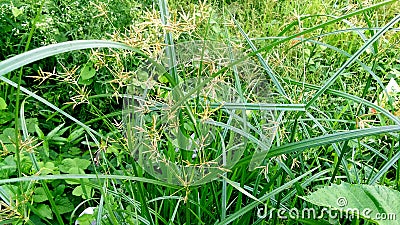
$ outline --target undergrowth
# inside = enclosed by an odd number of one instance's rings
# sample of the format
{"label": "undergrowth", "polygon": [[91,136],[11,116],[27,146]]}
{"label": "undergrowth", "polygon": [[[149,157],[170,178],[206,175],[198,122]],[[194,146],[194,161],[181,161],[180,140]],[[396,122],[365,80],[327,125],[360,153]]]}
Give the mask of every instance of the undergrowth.
{"label": "undergrowth", "polygon": [[[95,220],[99,224],[372,224],[368,219],[329,218],[326,214],[321,220],[309,218],[284,218],[275,211],[268,219],[258,216],[259,209],[285,209],[283,215],[290,216],[290,209],[318,208],[301,198],[320,188],[342,183],[382,185],[398,191],[400,186],[399,157],[400,104],[398,99],[400,68],[398,1],[264,1],[248,0],[226,1],[133,1],[121,0],[67,1],[14,1],[0,1],[0,209],[0,224],[74,224],[81,212],[88,207],[95,207],[94,214],[79,217],[80,224],[89,224]],[[200,50],[203,43],[224,47],[213,53],[224,59],[219,62],[203,60],[208,53]],[[177,58],[180,63],[188,52],[197,52],[201,59],[199,65],[192,61],[182,66],[170,67]],[[193,172],[194,178],[184,176]],[[46,46],[35,52],[28,52]]]}

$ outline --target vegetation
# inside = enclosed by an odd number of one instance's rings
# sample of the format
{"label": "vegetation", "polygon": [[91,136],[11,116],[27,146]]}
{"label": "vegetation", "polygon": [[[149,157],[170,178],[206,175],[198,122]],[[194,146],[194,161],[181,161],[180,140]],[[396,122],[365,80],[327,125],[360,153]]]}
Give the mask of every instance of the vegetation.
{"label": "vegetation", "polygon": [[[400,118],[399,86],[400,72],[399,1],[259,1],[253,0],[219,1],[161,0],[157,1],[55,0],[0,0],[0,224],[92,224],[170,224],[400,224],[400,217],[393,221],[370,218],[353,211],[354,217],[324,215],[320,218],[292,216],[294,211],[315,210],[320,214],[325,206],[334,211],[369,208],[375,212],[390,214],[397,213],[400,184]],[[94,213],[78,216],[89,207],[94,207]]]}

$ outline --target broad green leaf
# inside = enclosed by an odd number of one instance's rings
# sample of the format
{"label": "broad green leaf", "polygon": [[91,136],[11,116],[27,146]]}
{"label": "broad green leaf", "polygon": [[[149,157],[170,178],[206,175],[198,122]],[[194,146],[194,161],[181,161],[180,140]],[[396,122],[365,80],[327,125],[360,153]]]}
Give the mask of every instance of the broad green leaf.
{"label": "broad green leaf", "polygon": [[69,200],[67,197],[56,197],[55,202],[57,208],[60,214],[69,213],[67,212],[72,212],[74,210],[74,206]]}
{"label": "broad green leaf", "polygon": [[7,108],[7,105],[5,101],[1,96],[0,99],[0,110],[3,110]]}
{"label": "broad green leaf", "polygon": [[378,185],[352,184],[346,183],[342,183],[339,185],[334,184],[330,186],[324,187],[302,198],[311,203],[320,206],[327,207],[332,210],[338,210],[342,212],[342,215],[351,214],[373,221],[381,225],[385,225],[400,224],[400,218],[397,218],[400,213],[400,192],[396,191],[384,186]]}
{"label": "broad green leaf", "polygon": [[0,134],[0,141],[1,141],[5,144],[12,144],[15,139],[15,133],[13,128],[7,128],[5,129],[4,129],[2,134]]}
{"label": "broad green leaf", "polygon": [[84,199],[87,199],[88,196],[90,198],[93,197],[94,193],[93,189],[91,187],[87,186],[85,186],[85,188],[87,196],[86,196],[84,191],[82,185],[78,185],[80,186],[75,187],[73,191],[72,190],[72,194],[76,196],[80,196]]}
{"label": "broad green leaf", "polygon": [[23,14],[23,9],[22,8],[20,9],[16,7],[13,7],[11,10],[13,15],[15,18],[18,17],[18,16]]}
{"label": "broad green leaf", "polygon": [[90,85],[93,81],[93,80],[89,78],[91,78],[95,76],[96,72],[95,68],[93,67],[93,63],[89,62],[83,68],[80,73],[80,78],[78,82],[79,84]]}
{"label": "broad green leaf", "polygon": [[84,214],[78,218],[77,221],[79,221],[79,224],[84,225],[89,225],[93,224],[93,220],[94,222],[96,218],[95,215],[91,214]]}
{"label": "broad green leaf", "polygon": [[84,170],[85,169],[87,169],[91,163],[90,161],[85,159],[76,158],[74,159],[77,166],[78,167]]}
{"label": "broad green leaf", "polygon": [[57,197],[57,195],[61,195],[63,194],[66,187],[66,185],[62,184],[60,185],[59,185],[55,188],[53,192],[55,196],[56,195]]}
{"label": "broad green leaf", "polygon": [[46,193],[43,187],[39,187],[35,189],[33,197],[33,201],[38,203],[43,202],[47,200],[48,200]]}
{"label": "broad green leaf", "polygon": [[73,191],[72,192],[73,195],[75,196],[79,196],[83,195],[83,193],[82,186],[78,185],[80,186],[75,187]]}
{"label": "broad green leaf", "polygon": [[[74,158],[74,159],[69,158],[62,160],[62,163],[59,167],[61,172],[68,173],[72,172],[71,168],[78,168],[82,170],[83,170],[87,169],[90,164],[90,161],[85,159]],[[78,172],[76,171],[74,170],[74,172]]]}
{"label": "broad green leaf", "polygon": [[82,169],[78,167],[74,167],[70,168],[67,172],[70,174],[85,174],[83,169]]}
{"label": "broad green leaf", "polygon": [[55,167],[54,163],[52,162],[48,162],[44,163],[42,162],[38,162],[39,168],[40,166],[41,175],[55,174],[59,174],[58,167]]}
{"label": "broad green leaf", "polygon": [[38,125],[38,119],[36,118],[30,118],[25,120],[26,122],[27,131],[31,133],[35,132],[35,126]]}
{"label": "broad green leaf", "polygon": [[52,211],[49,206],[45,204],[42,204],[37,207],[38,213],[41,214],[39,215],[48,219],[52,219],[53,217]]}
{"label": "broad green leaf", "polygon": [[0,162],[0,172],[1,176],[7,176],[7,178],[10,174],[15,172],[17,168],[16,163],[15,163],[13,155],[9,155],[2,161],[4,162]]}
{"label": "broad green leaf", "polygon": [[0,113],[0,125],[3,124],[4,124],[10,121],[14,118],[14,114],[10,112],[4,112],[4,111]]}

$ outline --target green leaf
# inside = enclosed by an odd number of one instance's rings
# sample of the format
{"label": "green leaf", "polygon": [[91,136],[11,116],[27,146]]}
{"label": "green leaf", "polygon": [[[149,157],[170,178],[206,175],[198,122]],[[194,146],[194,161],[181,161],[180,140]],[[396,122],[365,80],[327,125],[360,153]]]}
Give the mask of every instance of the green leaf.
{"label": "green leaf", "polygon": [[36,188],[34,192],[35,194],[33,196],[33,201],[38,203],[43,202],[47,200],[48,200],[46,193],[43,187],[40,187]]}
{"label": "green leaf", "polygon": [[91,163],[90,161],[85,159],[76,158],[74,159],[77,166],[79,168],[84,170],[88,168]]}
{"label": "green leaf", "polygon": [[[72,174],[85,174],[84,170],[90,165],[90,161],[85,159],[73,158],[75,159],[68,158],[63,160],[61,165],[59,167],[60,171],[65,173]],[[71,184],[71,185],[80,184],[79,182],[67,180],[66,183]]]}
{"label": "green leaf", "polygon": [[[68,173],[70,173],[72,168],[78,168],[82,170],[83,170],[87,169],[90,164],[90,161],[85,159],[73,158],[75,159],[68,158],[63,160],[61,165],[59,167],[61,172]],[[74,171],[75,172],[78,170]]]}
{"label": "green leaf", "polygon": [[15,139],[15,133],[13,128],[7,128],[3,130],[3,134],[0,134],[0,141],[1,141],[5,144],[12,144]]}
{"label": "green leaf", "polygon": [[3,110],[7,108],[7,105],[5,101],[1,96],[0,99],[0,110]]}
{"label": "green leaf", "polygon": [[10,112],[3,112],[1,113],[0,114],[0,125],[3,124],[7,123],[13,119],[14,118],[14,114]]}
{"label": "green leaf", "polygon": [[[328,187],[322,188],[302,198],[311,203],[319,206],[328,207],[333,210],[338,210],[345,213],[343,215],[347,213],[355,214],[361,217],[375,222],[381,225],[400,224],[400,218],[397,218],[400,213],[400,192],[396,191],[384,186],[378,185],[350,184],[346,183],[342,183],[338,185],[335,184]],[[381,218],[385,217],[388,219],[378,219]],[[392,215],[393,219],[389,219]]]}
{"label": "green leaf", "polygon": [[0,162],[0,170],[1,174],[7,176],[11,173],[15,172],[17,168],[16,163],[15,163],[13,155],[9,155],[2,161],[4,162]]}
{"label": "green leaf", "polygon": [[50,219],[54,218],[53,217],[52,212],[49,206],[44,204],[42,204],[37,207],[37,210],[40,215],[40,216]]}
{"label": "green leaf", "polygon": [[57,208],[60,214],[62,214],[66,213],[71,212],[74,210],[74,206],[69,200],[67,197],[56,197],[55,201],[56,205]]}
{"label": "green leaf", "polygon": [[27,131],[31,133],[35,132],[35,126],[39,125],[38,124],[38,119],[36,118],[28,118],[30,119],[26,119],[26,121]]}
{"label": "green leaf", "polygon": [[62,184],[60,185],[59,185],[55,188],[53,192],[54,192],[54,195],[61,195],[63,194],[66,187],[66,185]]}
{"label": "green leaf", "polygon": [[[76,196],[80,196],[84,199],[87,199],[87,197],[91,198],[92,196],[93,198],[94,192],[91,187],[87,186],[85,186],[86,194],[85,193],[83,189],[82,185],[78,185],[80,186],[75,187],[72,193],[72,194]],[[88,196],[85,195],[87,194]]]}
{"label": "green leaf", "polygon": [[385,133],[396,132],[400,131],[400,126],[396,125],[391,125],[389,126],[385,126],[369,128],[360,129],[352,130],[319,136],[320,137],[311,138],[300,141],[287,144],[272,148],[267,154],[264,152],[256,152],[253,157],[263,157],[267,156],[269,158],[276,156],[310,148],[312,147],[321,146],[329,144],[336,143],[343,141],[355,139],[370,136],[377,135]]}
{"label": "green leaf", "polygon": [[89,225],[93,224],[93,220],[94,222],[96,218],[95,215],[91,214],[84,214],[78,218],[77,221],[79,221],[79,224],[84,225]]}
{"label": "green leaf", "polygon": [[12,13],[15,18],[22,14],[23,14],[23,9],[22,8],[20,9],[16,7],[13,7],[11,11],[12,11]]}
{"label": "green leaf", "polygon": [[80,186],[75,187],[73,191],[72,192],[73,195],[75,196],[79,196],[83,195],[83,193],[82,186],[78,185]]}
{"label": "green leaf", "polygon": [[48,162],[44,163],[42,162],[38,162],[39,168],[40,166],[41,174],[42,175],[55,174],[59,174],[58,167],[55,167],[54,163],[52,162]]}
{"label": "green leaf", "polygon": [[90,79],[84,80],[81,76],[78,81],[78,84],[85,85],[89,85],[93,83],[93,79]]}
{"label": "green leaf", "polygon": [[159,82],[164,83],[168,83],[169,82],[167,77],[163,76],[159,76],[158,79]]}
{"label": "green leaf", "polygon": [[[149,183],[161,186],[172,188],[179,188],[166,182],[163,182],[158,180],[132,176],[114,175],[91,174],[63,174],[59,175],[29,176],[21,177],[4,179],[0,179],[0,185],[11,183],[26,182],[38,181],[45,180],[47,181],[52,180],[67,180],[74,179],[72,180],[83,179],[115,179],[129,181],[136,181],[145,183]],[[13,185],[5,185],[2,187],[8,186],[8,187]],[[14,186],[16,190],[16,186]]]}
{"label": "green leaf", "polygon": [[271,79],[278,90],[278,92],[284,96],[288,96],[274,73],[267,63],[263,56],[258,52],[256,47],[246,33],[242,28],[239,23],[229,11],[228,11],[230,15],[236,26],[242,35],[246,40],[247,43],[251,48],[253,52],[257,52],[256,55],[260,63],[264,69]]}
{"label": "green leaf", "polygon": [[96,75],[96,70],[93,66],[93,63],[91,62],[90,62],[86,63],[86,64],[81,71],[80,76],[81,74],[80,79],[81,77],[80,81],[87,81],[91,78],[95,76],[93,75]]}
{"label": "green leaf", "polygon": [[48,140],[50,140],[54,137],[60,136],[63,132],[60,132],[61,128],[66,124],[64,123],[63,123],[59,125],[47,134],[47,136],[46,136]]}

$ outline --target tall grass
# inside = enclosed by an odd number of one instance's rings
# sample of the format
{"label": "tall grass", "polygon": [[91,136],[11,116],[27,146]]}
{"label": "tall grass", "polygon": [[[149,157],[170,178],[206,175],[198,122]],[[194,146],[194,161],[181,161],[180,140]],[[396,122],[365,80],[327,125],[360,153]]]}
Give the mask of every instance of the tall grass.
{"label": "tall grass", "polygon": [[[340,16],[326,15],[302,17],[282,27],[277,37],[251,37],[246,30],[250,27],[239,19],[241,12],[231,13],[229,6],[222,11],[213,11],[201,27],[207,35],[204,39],[214,39],[227,43],[232,52],[241,45],[246,53],[237,58],[231,56],[229,63],[206,77],[201,71],[208,66],[202,61],[195,75],[186,74],[179,66],[177,57],[176,40],[171,32],[172,14],[166,0],[159,0],[158,5],[162,25],[164,29],[164,42],[169,67],[165,70],[160,63],[150,58],[139,49],[118,42],[101,40],[78,40],[49,45],[25,52],[0,62],[0,80],[17,89],[15,124],[17,177],[0,180],[0,185],[18,183],[20,194],[38,184],[43,187],[57,220],[42,220],[48,224],[54,223],[63,224],[67,223],[59,213],[48,185],[55,180],[73,182],[96,190],[96,197],[90,197],[87,201],[97,207],[96,224],[280,224],[288,222],[279,218],[276,214],[268,220],[257,217],[257,211],[260,207],[285,209],[311,207],[298,198],[317,187],[339,182],[343,180],[354,183],[382,184],[392,186],[400,184],[398,161],[400,154],[397,150],[400,127],[400,120],[386,107],[374,103],[368,91],[372,86],[384,92],[384,78],[375,65],[385,47],[379,40],[389,35],[400,19],[400,15],[392,15],[392,19],[373,25],[369,14],[378,14],[396,1],[385,1],[363,7]],[[216,137],[220,145],[214,144],[215,152],[209,154],[217,157],[220,152],[223,158],[221,168],[227,165],[226,157],[232,157],[227,150],[231,147],[228,138],[230,134],[240,136],[244,141],[243,154],[235,165],[223,170],[211,181],[198,186],[172,183],[149,176],[147,169],[137,162],[132,149],[139,148],[134,143],[146,140],[137,138],[137,133],[127,132],[128,140],[119,131],[110,118],[120,118],[121,111],[104,115],[94,104],[91,109],[100,117],[90,121],[82,121],[78,115],[73,115],[21,85],[23,67],[52,56],[78,50],[108,48],[120,49],[113,56],[120,57],[129,51],[128,57],[150,60],[161,71],[168,81],[155,80],[158,89],[145,89],[150,97],[163,99],[170,92],[176,91],[178,97],[168,110],[174,112],[187,113],[188,117],[180,116],[178,121],[181,125],[193,123],[194,131],[201,133],[200,128],[204,124],[213,126],[217,130]],[[25,101],[19,103],[22,94],[52,109],[86,131],[85,144],[91,152],[92,160],[98,159],[101,166],[95,167],[93,174],[25,175],[21,173],[22,162],[20,158],[29,149],[34,149],[25,118]],[[233,88],[240,96],[241,101],[210,105],[209,109],[217,111],[209,118],[202,118],[193,107],[202,102],[199,93],[217,78],[223,77],[232,71]],[[238,67],[249,60],[256,63],[264,72],[275,102],[252,102],[246,84],[239,77]],[[329,67],[321,80],[319,72],[307,71],[307,79],[302,79],[282,69],[290,66],[291,62],[279,62],[280,49],[288,57],[296,55],[297,47],[303,56],[295,58],[301,68],[307,67],[314,56],[324,53],[319,48],[330,49],[338,55],[327,59]],[[337,23],[361,17],[369,27],[353,27],[349,30],[357,33],[359,43],[352,52],[324,42],[341,31]],[[266,142],[260,114],[270,109],[279,123],[273,139]],[[343,88],[346,84],[346,71],[356,71],[353,77],[361,80],[361,73],[369,74],[364,88],[348,93]],[[120,148],[118,163],[106,157],[102,144],[108,141],[118,144]],[[161,152],[174,152],[172,141],[165,132],[159,130]],[[25,220],[31,224],[30,211],[35,212],[31,204],[23,207],[22,217],[8,220],[2,224]],[[307,20],[320,17],[332,18],[296,32],[295,28]],[[17,200],[1,191],[0,198],[10,208],[15,207]],[[89,125],[101,120],[112,132],[105,134]],[[29,151],[35,174],[41,170],[35,151]],[[186,90],[179,85],[194,77],[199,77],[193,88]],[[18,83],[4,76],[20,68]],[[290,219],[290,223],[319,224],[317,220],[302,220]],[[361,118],[377,121],[368,127],[357,122]],[[90,96],[90,100],[112,98],[111,94]],[[317,79],[322,85],[309,84],[305,81],[311,77]],[[307,43],[314,45],[306,59]],[[90,148],[92,141],[97,152],[99,158]],[[351,221],[342,218],[337,221],[345,224]],[[224,33],[219,36],[219,27],[224,27]],[[372,50],[372,56],[366,57],[366,51]],[[368,109],[374,109],[376,114],[368,114]],[[157,128],[162,126],[162,122],[152,124]],[[20,141],[19,122],[23,133]],[[141,67],[136,66],[126,67],[133,70]],[[156,111],[164,105],[154,105]],[[136,96],[128,96],[133,102]],[[128,97],[120,94],[116,98]],[[324,222],[329,223],[328,218],[324,218]],[[305,95],[301,99],[297,94]],[[70,223],[76,218],[70,217]]]}

